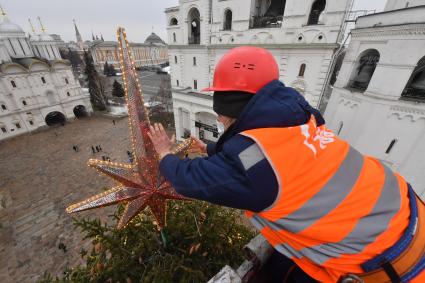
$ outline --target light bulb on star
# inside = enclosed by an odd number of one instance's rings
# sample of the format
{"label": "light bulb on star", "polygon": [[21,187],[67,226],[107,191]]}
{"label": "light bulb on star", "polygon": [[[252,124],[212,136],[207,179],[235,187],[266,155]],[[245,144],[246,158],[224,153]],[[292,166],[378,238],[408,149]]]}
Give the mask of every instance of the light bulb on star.
{"label": "light bulb on star", "polygon": [[[117,34],[120,47],[120,58],[121,58],[127,105],[129,113],[129,125],[131,136],[134,161],[132,164],[125,164],[89,159],[88,166],[115,180],[120,185],[69,206],[65,211],[72,213],[120,203],[126,203],[124,212],[119,221],[118,226],[121,229],[148,206],[151,210],[160,229],[166,225],[166,203],[167,199],[189,200],[178,194],[169,182],[159,173],[159,159],[152,143],[148,136],[150,124],[148,112],[144,105],[143,95],[137,77],[137,73],[134,67],[134,63],[130,59],[128,46],[124,29],[119,27]],[[190,138],[173,147],[173,154],[184,154],[194,141]]]}

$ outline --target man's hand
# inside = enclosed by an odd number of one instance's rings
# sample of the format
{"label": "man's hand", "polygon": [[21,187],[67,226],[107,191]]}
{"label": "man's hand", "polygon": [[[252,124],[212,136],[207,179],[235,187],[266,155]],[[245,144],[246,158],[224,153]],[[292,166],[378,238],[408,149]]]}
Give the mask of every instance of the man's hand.
{"label": "man's hand", "polygon": [[157,151],[160,160],[165,156],[168,154],[172,153],[171,150],[172,147],[175,142],[175,135],[170,139],[165,131],[161,123],[155,123],[154,126],[150,126],[150,132],[148,132],[148,135],[152,142],[156,151]]}
{"label": "man's hand", "polygon": [[205,143],[198,139],[192,136],[191,137],[193,140],[194,141],[191,146],[188,150],[189,153],[193,153],[194,154],[198,153],[205,154],[207,151],[207,146]]}

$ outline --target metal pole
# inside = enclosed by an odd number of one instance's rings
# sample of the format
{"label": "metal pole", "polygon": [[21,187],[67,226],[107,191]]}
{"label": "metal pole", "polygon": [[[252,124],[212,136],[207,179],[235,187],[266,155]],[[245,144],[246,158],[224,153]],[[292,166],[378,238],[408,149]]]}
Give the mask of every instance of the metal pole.
{"label": "metal pole", "polygon": [[329,71],[326,76],[324,85],[323,85],[321,93],[317,106],[320,110],[320,108],[323,98],[324,94],[328,86],[332,75],[336,65],[336,60],[339,56],[342,50],[345,45],[346,41],[347,41],[351,34],[351,31],[347,36],[343,43],[344,44],[341,44],[337,51],[334,54],[332,58],[330,66]]}

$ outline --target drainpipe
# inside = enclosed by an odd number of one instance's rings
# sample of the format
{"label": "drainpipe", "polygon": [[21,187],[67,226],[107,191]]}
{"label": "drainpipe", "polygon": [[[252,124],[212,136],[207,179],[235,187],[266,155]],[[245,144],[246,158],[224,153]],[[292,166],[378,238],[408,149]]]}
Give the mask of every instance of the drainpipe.
{"label": "drainpipe", "polygon": [[[336,59],[337,59],[351,34],[351,31],[347,36],[344,41],[339,47],[333,55],[331,61],[330,67],[326,76],[324,84],[322,88],[321,92],[317,106],[320,109],[324,94],[328,86],[329,82],[334,70],[335,66]],[[352,9],[354,2],[354,0],[350,0],[347,4],[344,15],[343,20],[339,33],[337,37],[337,44],[342,34],[342,37],[345,32],[345,28],[347,24],[346,19],[347,21],[347,16]]]}
{"label": "drainpipe", "polygon": [[[350,32],[344,41],[333,55],[331,61],[330,67],[325,79],[324,85],[323,85],[321,93],[317,106],[319,109],[320,111],[321,102],[322,104],[323,97],[328,86],[330,81],[330,79],[334,71],[336,64],[337,59],[340,55],[348,39],[351,35],[351,32]],[[324,114],[323,112],[322,115]]]}

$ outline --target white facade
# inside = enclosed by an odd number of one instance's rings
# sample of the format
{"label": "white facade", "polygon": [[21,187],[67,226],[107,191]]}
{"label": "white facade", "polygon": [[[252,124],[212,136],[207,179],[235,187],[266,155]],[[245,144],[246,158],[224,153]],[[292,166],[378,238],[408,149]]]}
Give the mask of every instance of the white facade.
{"label": "white facade", "polygon": [[[355,28],[352,32],[352,38],[325,114],[325,118],[329,127],[349,142],[362,153],[379,158],[406,178],[421,196],[425,197],[425,35],[425,1],[395,1],[391,0],[387,3],[385,12],[358,18]],[[400,9],[404,8],[408,3],[410,8]]]}
{"label": "white facade", "polygon": [[424,1],[422,0],[387,0],[387,2],[384,10],[387,11],[399,9],[405,9],[403,8],[413,7],[417,6],[424,5]]}
{"label": "white facade", "polygon": [[79,83],[75,79],[68,61],[62,60],[57,46],[52,37],[44,33],[27,38],[24,32],[21,28],[4,17],[0,25],[0,140],[32,131],[48,123],[62,121],[92,112],[89,95],[83,91]]}
{"label": "white facade", "polygon": [[[232,48],[243,45],[254,45],[268,49],[274,56],[280,67],[280,80],[286,84],[299,90],[313,106],[317,106],[334,52],[339,46],[344,19],[352,1],[323,0],[230,0],[226,1],[214,0],[179,0],[179,6],[166,9],[170,64],[177,137],[181,138],[188,130],[195,136],[203,135],[206,139],[215,140],[208,126],[203,129],[194,126],[196,121],[199,127],[201,120],[210,121],[215,115],[212,109],[212,98],[207,95],[195,94],[212,83],[214,69],[223,54]],[[189,126],[182,122],[184,113],[189,113]]]}

